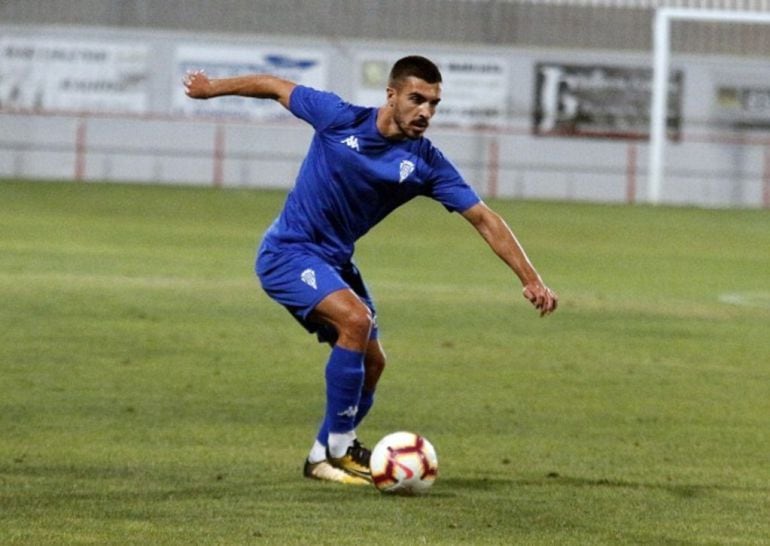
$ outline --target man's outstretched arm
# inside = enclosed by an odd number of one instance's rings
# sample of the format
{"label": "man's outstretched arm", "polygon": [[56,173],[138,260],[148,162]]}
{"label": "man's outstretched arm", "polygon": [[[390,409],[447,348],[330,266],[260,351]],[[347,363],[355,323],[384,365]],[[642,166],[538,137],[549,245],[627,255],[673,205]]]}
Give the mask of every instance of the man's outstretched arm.
{"label": "man's outstretched arm", "polygon": [[493,250],[515,273],[523,285],[523,296],[544,316],[556,310],[558,302],[558,296],[545,285],[512,231],[505,221],[481,201],[462,214],[477,230]]}
{"label": "man's outstretched arm", "polygon": [[190,97],[196,99],[207,99],[221,96],[232,95],[275,100],[288,109],[290,95],[296,84],[290,81],[269,75],[250,75],[211,79],[202,71],[190,71],[185,76],[183,80],[186,94]]}

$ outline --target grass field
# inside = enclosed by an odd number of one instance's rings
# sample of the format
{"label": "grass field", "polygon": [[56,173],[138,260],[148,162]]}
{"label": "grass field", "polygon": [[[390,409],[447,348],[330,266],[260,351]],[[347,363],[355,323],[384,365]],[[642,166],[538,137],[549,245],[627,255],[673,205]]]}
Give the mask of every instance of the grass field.
{"label": "grass field", "polygon": [[261,292],[251,270],[255,245],[284,200],[281,192],[6,181],[0,184],[0,544],[376,544],[770,544],[770,212],[730,211],[496,201],[491,204],[509,220],[548,283],[562,295],[558,313],[541,320],[521,297],[518,283],[467,224],[431,202],[420,199],[399,211],[359,242],[358,261],[376,297],[389,364],[374,409],[359,435],[369,444],[399,428],[422,432],[437,446],[441,475],[429,495],[418,498],[386,497],[369,488],[348,488],[304,480],[299,473],[322,409],[323,367],[327,352]]}

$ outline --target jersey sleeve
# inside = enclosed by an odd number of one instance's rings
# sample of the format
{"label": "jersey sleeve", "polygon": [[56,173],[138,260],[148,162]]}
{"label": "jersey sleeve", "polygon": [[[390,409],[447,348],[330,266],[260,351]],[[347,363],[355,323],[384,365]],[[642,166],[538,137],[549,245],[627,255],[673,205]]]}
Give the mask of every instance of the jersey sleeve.
{"label": "jersey sleeve", "polygon": [[333,124],[338,117],[348,110],[348,104],[335,94],[327,91],[320,91],[306,86],[298,85],[291,92],[289,103],[289,109],[293,115],[311,124],[318,132]]}
{"label": "jersey sleeve", "polygon": [[481,201],[480,195],[468,184],[450,161],[446,159],[440,151],[434,148],[431,160],[432,171],[429,196],[439,202],[449,211],[462,213]]}

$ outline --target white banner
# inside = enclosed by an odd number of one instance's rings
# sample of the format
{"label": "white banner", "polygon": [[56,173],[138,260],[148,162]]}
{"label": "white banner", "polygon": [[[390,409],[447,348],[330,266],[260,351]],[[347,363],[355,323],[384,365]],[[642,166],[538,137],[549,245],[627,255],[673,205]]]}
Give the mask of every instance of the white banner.
{"label": "white banner", "polygon": [[172,109],[176,114],[234,117],[265,120],[290,116],[288,112],[274,101],[230,96],[206,100],[194,100],[186,96],[181,81],[187,70],[203,70],[210,78],[220,78],[253,74],[269,74],[284,78],[299,84],[324,90],[327,82],[328,61],[326,53],[311,49],[279,47],[254,47],[223,45],[215,46],[183,45],[176,49],[175,65],[176,69],[172,93]]}
{"label": "white banner", "polygon": [[770,128],[770,87],[765,86],[737,85],[719,85],[715,91],[715,108],[717,120],[724,124],[739,128]]}
{"label": "white banner", "polygon": [[[443,54],[430,57],[442,72],[442,100],[433,123],[437,125],[484,126],[501,124],[507,118],[509,68],[503,57]],[[400,57],[377,52],[363,52],[357,57],[354,97],[353,103],[369,106],[379,106],[385,103],[389,72],[392,65]]]}
{"label": "white banner", "polygon": [[2,37],[0,41],[0,108],[15,110],[52,110],[144,113],[147,109],[148,47],[144,45],[88,41],[71,41],[14,37]]}

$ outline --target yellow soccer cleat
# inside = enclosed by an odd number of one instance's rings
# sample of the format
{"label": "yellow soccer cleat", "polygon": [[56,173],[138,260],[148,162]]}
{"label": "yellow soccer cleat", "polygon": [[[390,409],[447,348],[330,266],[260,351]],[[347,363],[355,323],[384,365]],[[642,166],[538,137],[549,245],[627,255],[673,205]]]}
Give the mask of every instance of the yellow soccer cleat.
{"label": "yellow soccer cleat", "polygon": [[370,480],[357,476],[335,467],[325,460],[315,463],[311,463],[306,459],[303,471],[303,475],[307,478],[344,484],[349,485],[370,485]]}
{"label": "yellow soccer cleat", "polygon": [[366,448],[356,439],[343,456],[338,458],[331,457],[327,447],[327,458],[330,465],[347,473],[365,480],[370,483],[371,481],[370,463],[371,451]]}

